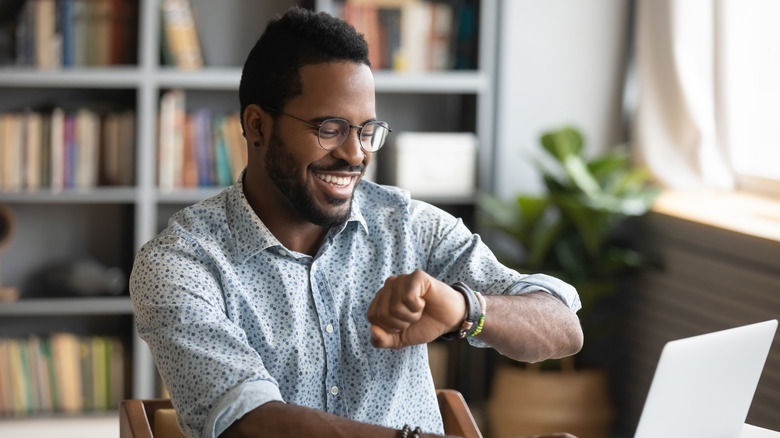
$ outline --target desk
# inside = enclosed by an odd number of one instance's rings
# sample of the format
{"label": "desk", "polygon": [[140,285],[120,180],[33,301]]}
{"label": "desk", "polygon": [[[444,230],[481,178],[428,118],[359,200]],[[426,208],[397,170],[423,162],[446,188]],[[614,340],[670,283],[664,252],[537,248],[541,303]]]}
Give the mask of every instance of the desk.
{"label": "desk", "polygon": [[742,432],[739,438],[780,438],[780,432],[773,431],[766,429],[754,426],[748,424],[744,424]]}

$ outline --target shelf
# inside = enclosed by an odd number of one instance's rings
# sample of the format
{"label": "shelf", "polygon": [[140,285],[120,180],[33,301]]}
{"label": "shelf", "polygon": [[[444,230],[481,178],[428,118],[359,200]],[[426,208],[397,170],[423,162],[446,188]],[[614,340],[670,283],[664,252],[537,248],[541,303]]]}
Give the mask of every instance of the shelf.
{"label": "shelf", "polygon": [[75,315],[133,315],[133,307],[129,297],[101,297],[97,298],[69,298],[23,299],[13,302],[0,302],[0,316],[5,317],[36,316]]}
{"label": "shelf", "polygon": [[[484,73],[475,71],[459,71],[416,73],[400,73],[389,71],[374,71],[375,86],[377,92],[403,93],[423,93],[427,94],[446,93],[478,93],[487,91],[491,85],[489,76]],[[196,89],[231,90],[238,90],[241,74],[241,68],[205,68],[201,70],[189,71],[182,71],[171,68],[161,69],[157,76],[158,84],[162,87]]]}
{"label": "shelf", "polygon": [[485,73],[473,71],[455,71],[420,73],[400,73],[389,71],[374,71],[376,92],[411,93],[476,93],[488,91],[491,85],[489,78]]}
{"label": "shelf", "polygon": [[0,202],[20,204],[26,204],[75,203],[109,203],[118,204],[133,203],[136,201],[137,191],[134,187],[100,187],[92,189],[69,189],[61,191],[44,190],[36,191],[0,192]]}
{"label": "shelf", "polygon": [[0,86],[9,87],[34,87],[57,88],[134,88],[138,86],[143,73],[136,67],[88,68],[43,70],[26,67],[3,67],[0,71]]}
{"label": "shelf", "polygon": [[206,199],[216,195],[226,188],[224,187],[212,187],[208,188],[180,189],[169,191],[165,191],[159,190],[157,194],[157,199],[158,203],[173,204],[195,203]]}
{"label": "shelf", "polygon": [[0,417],[0,436],[27,436],[31,437],[48,436],[56,436],[60,438],[91,438],[114,437],[118,436],[119,416],[117,412],[96,414],[86,413],[77,415],[20,417]]}

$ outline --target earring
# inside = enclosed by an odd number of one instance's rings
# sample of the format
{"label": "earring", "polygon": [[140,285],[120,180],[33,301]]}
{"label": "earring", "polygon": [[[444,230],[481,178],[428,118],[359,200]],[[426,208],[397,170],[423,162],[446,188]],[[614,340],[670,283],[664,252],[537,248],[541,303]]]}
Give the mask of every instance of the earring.
{"label": "earring", "polygon": [[254,147],[256,148],[260,146],[260,143],[258,141],[254,141],[253,144]]}

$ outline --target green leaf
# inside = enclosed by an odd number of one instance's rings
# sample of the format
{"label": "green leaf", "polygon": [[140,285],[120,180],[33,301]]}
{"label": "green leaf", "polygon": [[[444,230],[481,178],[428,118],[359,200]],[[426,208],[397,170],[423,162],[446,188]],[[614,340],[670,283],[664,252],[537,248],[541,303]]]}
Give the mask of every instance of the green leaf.
{"label": "green leaf", "polygon": [[549,267],[552,264],[550,260],[551,254],[551,250],[563,233],[566,224],[561,220],[560,216],[555,217],[551,216],[545,216],[543,220],[538,221],[533,233],[530,237],[527,247],[529,266],[537,270]]}
{"label": "green leaf", "polygon": [[543,134],[541,138],[541,144],[552,156],[562,162],[568,155],[579,155],[583,149],[584,141],[582,135],[576,128],[566,127],[561,129]]}
{"label": "green leaf", "polygon": [[624,148],[620,148],[610,151],[588,163],[588,169],[593,176],[604,186],[615,174],[620,172],[625,169],[629,168],[630,164],[630,156]]}
{"label": "green leaf", "polygon": [[598,182],[590,172],[584,160],[579,155],[570,155],[564,158],[563,164],[567,174],[572,181],[581,191],[589,196],[596,196],[600,189]]}
{"label": "green leaf", "polygon": [[550,204],[550,200],[545,198],[525,196],[519,196],[517,199],[517,203],[519,210],[519,214],[523,229],[533,229]]}

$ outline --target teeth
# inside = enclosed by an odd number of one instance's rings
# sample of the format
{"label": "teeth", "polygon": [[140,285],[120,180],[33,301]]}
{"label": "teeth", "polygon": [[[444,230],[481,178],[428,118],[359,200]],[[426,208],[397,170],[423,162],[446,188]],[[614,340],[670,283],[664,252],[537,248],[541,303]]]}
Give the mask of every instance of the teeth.
{"label": "teeth", "polygon": [[349,184],[351,182],[351,178],[347,178],[330,175],[325,175],[317,174],[318,178],[326,182],[331,183],[342,186]]}

